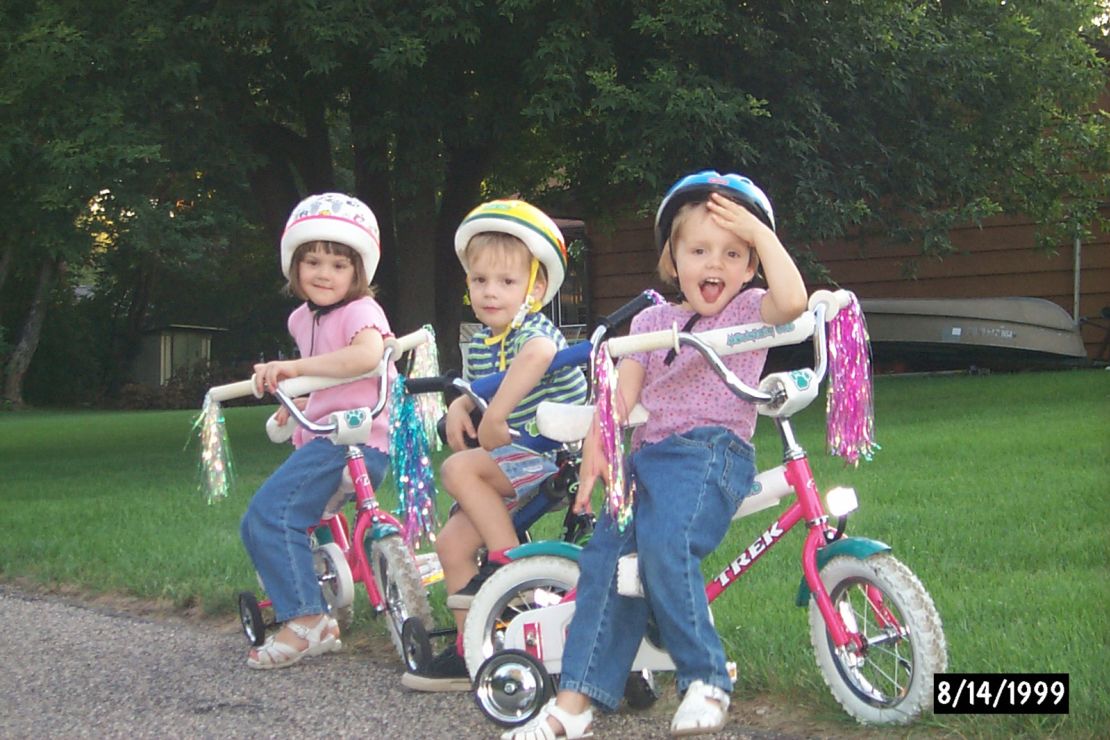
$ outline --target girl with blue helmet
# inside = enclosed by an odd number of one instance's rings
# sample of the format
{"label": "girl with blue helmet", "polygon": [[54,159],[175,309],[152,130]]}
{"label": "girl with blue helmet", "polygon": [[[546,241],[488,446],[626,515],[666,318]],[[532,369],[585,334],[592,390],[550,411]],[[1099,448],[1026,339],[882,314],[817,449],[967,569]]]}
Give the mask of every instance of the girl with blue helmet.
{"label": "girl with blue helmet", "polygon": [[[638,402],[649,411],[649,421],[634,431],[627,470],[635,491],[632,520],[623,530],[607,509],[601,514],[592,538],[580,556],[576,606],[564,650],[559,694],[528,724],[501,737],[520,740],[590,737],[591,702],[613,711],[620,702],[628,675],[651,614],[676,665],[676,686],[683,699],[671,723],[672,734],[679,736],[718,732],[725,724],[732,685],[719,637],[713,627],[700,570],[701,560],[719,545],[737,508],[750,490],[755,471],[751,440],[756,417],[755,406],[734,396],[693,349],[680,352],[656,351],[628,355],[620,363],[616,402],[623,418]],[[682,178],[665,194],[654,223],[660,276],[679,287],[682,302],[650,307],[632,319],[632,334],[680,326],[705,330],[761,321],[778,325],[796,318],[806,309],[807,289],[793,261],[777,237],[772,207],[764,192],[744,176],[703,171]],[[587,511],[594,481],[609,476],[596,423],[584,445],[576,510]],[[645,598],[624,597],[617,592],[617,560],[637,550]],[[766,351],[728,355],[723,362],[748,385],[758,385]],[[749,286],[761,264],[768,288]]]}

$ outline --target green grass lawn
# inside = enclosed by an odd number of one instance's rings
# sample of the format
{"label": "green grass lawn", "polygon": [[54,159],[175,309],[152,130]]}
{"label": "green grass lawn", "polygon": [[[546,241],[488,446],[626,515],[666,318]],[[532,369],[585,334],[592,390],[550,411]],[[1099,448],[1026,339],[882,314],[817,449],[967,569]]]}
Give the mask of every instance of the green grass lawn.
{"label": "green grass lawn", "polygon": [[[823,455],[823,416],[817,404],[797,422],[800,440],[810,448],[816,476],[823,488],[837,483],[857,487],[862,506],[849,524],[849,533],[887,541],[930,591],[943,618],[952,672],[1068,672],[1071,681],[1070,716],[1036,715],[929,717],[915,727],[974,737],[1017,735],[1101,736],[1110,725],[1110,569],[1110,502],[1110,373],[1102,370],[975,377],[883,377],[876,382],[877,436],[882,448],[874,461],[853,469]],[[225,414],[239,478],[230,498],[209,507],[197,489],[195,442],[188,449],[192,412],[41,412],[0,414],[0,578],[10,582],[127,595],[223,617],[233,614],[237,591],[254,587],[254,576],[237,537],[238,520],[251,494],[287,451],[268,442],[261,427],[270,408],[229,408]],[[739,664],[739,693],[771,693],[850,733],[854,727],[833,701],[814,664],[805,611],[792,605],[799,580],[800,533],[794,533],[713,606],[729,656]],[[754,539],[775,514],[770,510],[736,524],[721,550],[705,566],[714,574]],[[776,464],[780,452],[773,426],[764,419],[755,438],[762,468]],[[385,641],[383,626],[363,615],[354,625]]]}

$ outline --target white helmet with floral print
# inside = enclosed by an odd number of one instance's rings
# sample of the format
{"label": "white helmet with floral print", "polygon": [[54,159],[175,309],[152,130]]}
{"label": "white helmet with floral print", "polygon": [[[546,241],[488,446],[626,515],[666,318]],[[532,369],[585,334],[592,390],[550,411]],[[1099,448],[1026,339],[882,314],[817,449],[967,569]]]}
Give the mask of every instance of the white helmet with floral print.
{"label": "white helmet with floral print", "polygon": [[357,198],[341,193],[330,192],[308,196],[294,208],[288,220],[281,239],[281,261],[283,274],[289,279],[293,255],[299,246],[314,241],[328,241],[345,245],[355,250],[361,257],[366,274],[367,283],[372,282],[380,257],[380,233],[376,217],[368,206]]}

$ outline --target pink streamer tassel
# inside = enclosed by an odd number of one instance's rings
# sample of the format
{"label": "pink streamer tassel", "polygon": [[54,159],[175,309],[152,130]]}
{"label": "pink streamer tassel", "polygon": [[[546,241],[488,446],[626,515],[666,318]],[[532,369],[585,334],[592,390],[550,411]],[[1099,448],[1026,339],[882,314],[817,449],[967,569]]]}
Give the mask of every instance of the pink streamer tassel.
{"label": "pink streamer tassel", "polygon": [[874,452],[880,448],[874,438],[874,417],[869,342],[866,324],[858,302],[854,298],[848,306],[840,310],[829,326],[828,342],[829,368],[829,382],[827,394],[827,442],[829,454],[842,457],[848,464],[857,465],[860,459],[871,460]]}
{"label": "pink streamer tassel", "polygon": [[618,526],[619,531],[623,532],[631,521],[634,492],[632,485],[626,489],[621,441],[621,422],[616,401],[616,385],[617,375],[606,343],[602,343],[594,370],[594,386],[596,393],[596,411],[601,441],[608,469],[608,483],[606,489],[606,505],[610,514]]}

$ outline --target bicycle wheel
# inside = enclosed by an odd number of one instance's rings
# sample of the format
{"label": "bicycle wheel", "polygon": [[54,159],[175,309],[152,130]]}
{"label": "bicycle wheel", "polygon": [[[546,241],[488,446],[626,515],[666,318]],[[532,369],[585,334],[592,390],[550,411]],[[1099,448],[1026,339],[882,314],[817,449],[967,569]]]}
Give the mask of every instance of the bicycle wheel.
{"label": "bicycle wheel", "polygon": [[411,617],[418,617],[425,627],[430,629],[432,625],[431,607],[415,561],[410,550],[399,535],[394,534],[374,540],[367,536],[370,546],[367,550],[376,586],[384,601],[387,624],[391,639],[402,660],[407,662],[403,636],[403,623]]}
{"label": "bicycle wheel", "polygon": [[477,705],[486,716],[501,727],[521,726],[535,717],[555,692],[554,682],[542,664],[531,655],[521,650],[504,650],[482,662],[476,674],[474,698]]}
{"label": "bicycle wheel", "polygon": [[842,707],[861,724],[907,724],[931,706],[934,674],[945,671],[947,664],[946,643],[939,616],[931,598],[915,575],[890,554],[878,554],[863,560],[847,557],[832,558],[821,571],[821,577],[837,610],[851,633],[858,634],[865,645],[860,652],[836,649],[827,631],[823,617],[812,598],[809,605],[810,637],[823,678]]}
{"label": "bicycle wheel", "polygon": [[579,572],[577,563],[566,558],[554,556],[534,556],[515,561],[500,568],[484,583],[472,601],[464,626],[464,654],[470,676],[475,677],[483,662],[495,653],[504,649],[504,631],[509,622],[519,614],[544,606],[556,605],[577,583]]}
{"label": "bicycle wheel", "polygon": [[244,591],[239,593],[238,602],[241,625],[244,635],[253,647],[259,647],[265,643],[266,626],[257,599],[252,592]]}

